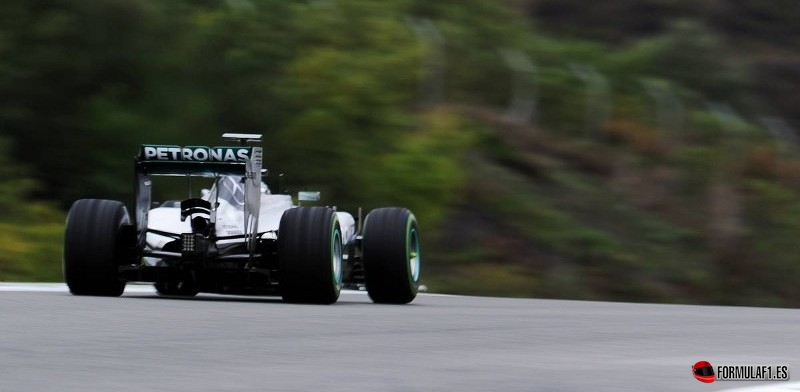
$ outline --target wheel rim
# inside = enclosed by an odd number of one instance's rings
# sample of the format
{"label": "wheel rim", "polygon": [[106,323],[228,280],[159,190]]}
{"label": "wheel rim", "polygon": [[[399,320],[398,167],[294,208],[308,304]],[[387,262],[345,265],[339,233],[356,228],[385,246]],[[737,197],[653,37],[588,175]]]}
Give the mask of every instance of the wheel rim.
{"label": "wheel rim", "polygon": [[409,270],[412,280],[414,283],[418,282],[420,275],[420,250],[419,237],[416,228],[412,227],[409,234],[408,248],[407,251],[408,258]]}
{"label": "wheel rim", "polygon": [[332,262],[333,280],[335,285],[337,289],[341,286],[342,280],[342,261],[343,263],[342,251],[341,234],[338,228],[336,228],[332,240]]}

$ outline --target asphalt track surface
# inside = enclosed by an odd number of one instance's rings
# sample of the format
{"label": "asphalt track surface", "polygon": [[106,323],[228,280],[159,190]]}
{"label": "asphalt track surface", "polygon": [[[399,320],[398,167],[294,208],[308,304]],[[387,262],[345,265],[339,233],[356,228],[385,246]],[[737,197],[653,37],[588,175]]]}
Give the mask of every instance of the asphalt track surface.
{"label": "asphalt track surface", "polygon": [[363,293],[344,293],[336,306],[288,305],[273,298],[202,295],[192,300],[157,297],[149,287],[130,286],[122,298],[75,297],[60,286],[17,286],[0,283],[0,391],[335,391],[712,391],[743,387],[800,390],[795,382],[717,382],[705,385],[691,378],[691,365],[698,361],[752,364],[790,364],[790,371],[800,376],[800,310],[787,309],[666,305],[422,295],[407,306],[373,305]]}

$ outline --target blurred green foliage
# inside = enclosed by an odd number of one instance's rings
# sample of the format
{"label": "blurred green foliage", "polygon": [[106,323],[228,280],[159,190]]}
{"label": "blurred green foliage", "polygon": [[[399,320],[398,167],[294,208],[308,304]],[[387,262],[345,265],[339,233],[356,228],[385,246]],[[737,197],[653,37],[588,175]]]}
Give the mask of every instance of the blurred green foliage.
{"label": "blurred green foliage", "polygon": [[[283,190],[319,189],[324,201],[349,211],[391,204],[412,207],[425,232],[425,282],[434,291],[497,295],[787,306],[797,306],[797,257],[792,252],[800,220],[800,161],[792,146],[768,133],[757,119],[765,114],[798,120],[792,86],[800,86],[800,73],[794,73],[797,28],[789,11],[798,7],[747,0],[716,2],[529,0],[487,1],[241,0],[6,0],[0,6],[0,208],[0,280],[59,280],[64,212],[76,198],[132,199],[132,157],[141,143],[216,145],[223,130],[265,133],[265,161],[273,186],[279,173],[287,174]],[[532,59],[536,114],[534,123],[513,122],[504,114],[520,83],[502,55],[510,50]],[[596,70],[607,79],[610,114],[592,128],[586,124],[592,103],[579,67]],[[667,124],[650,88],[669,92],[682,105]],[[156,199],[183,197],[176,186],[156,187]],[[710,110],[715,102],[724,102],[743,115]]]}
{"label": "blurred green foliage", "polygon": [[35,279],[53,281],[61,279],[61,248],[63,241],[65,214],[49,202],[27,202],[29,193],[40,187],[39,182],[30,175],[30,171],[24,165],[14,162],[9,156],[11,146],[7,139],[0,138],[0,210],[4,211],[0,219],[0,272],[1,280],[14,281]]}

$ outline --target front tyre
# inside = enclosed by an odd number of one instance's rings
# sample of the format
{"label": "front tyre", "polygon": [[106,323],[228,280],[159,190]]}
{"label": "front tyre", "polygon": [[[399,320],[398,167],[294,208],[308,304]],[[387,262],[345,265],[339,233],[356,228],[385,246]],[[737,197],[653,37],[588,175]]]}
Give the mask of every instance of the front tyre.
{"label": "front tyre", "polygon": [[375,303],[398,304],[405,304],[411,302],[416,296],[419,287],[421,268],[420,240],[419,231],[416,219],[412,212],[406,208],[377,208],[368,214],[365,220],[362,243],[362,255],[364,262],[366,285],[369,296]]}
{"label": "front tyre", "polygon": [[123,249],[120,239],[120,231],[122,226],[130,223],[128,212],[124,205],[117,201],[92,199],[84,199],[74,202],[68,214],[64,241],[63,272],[65,281],[73,295],[120,296],[123,292],[126,284],[118,277],[118,267],[124,258]]}
{"label": "front tyre", "polygon": [[277,247],[279,256],[280,286],[281,295],[285,301],[295,303],[332,304],[338,300],[342,284],[342,235],[337,216],[333,209],[325,207],[297,207],[285,211],[280,222]]}

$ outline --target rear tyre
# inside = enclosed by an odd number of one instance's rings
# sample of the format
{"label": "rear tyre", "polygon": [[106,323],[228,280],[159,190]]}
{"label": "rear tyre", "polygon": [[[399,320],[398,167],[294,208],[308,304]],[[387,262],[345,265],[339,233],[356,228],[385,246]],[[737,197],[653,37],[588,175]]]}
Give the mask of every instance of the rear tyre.
{"label": "rear tyre", "polygon": [[285,211],[280,222],[278,240],[278,246],[280,277],[280,289],[282,297],[285,301],[295,303],[332,304],[338,300],[342,284],[342,235],[336,214],[333,209],[325,207],[297,207]]}
{"label": "rear tyre", "polygon": [[407,208],[377,208],[367,215],[364,226],[362,244],[362,255],[364,263],[366,285],[369,296],[374,303],[397,304],[405,304],[411,302],[416,296],[419,285],[421,269],[420,238],[416,218]]}
{"label": "rear tyre", "polygon": [[92,199],[84,199],[74,202],[68,214],[65,236],[63,260],[63,274],[70,291],[73,295],[119,296],[123,293],[126,283],[118,277],[118,267],[125,258],[123,245],[120,240],[120,231],[122,226],[130,223],[128,212],[124,205],[117,201]]}

